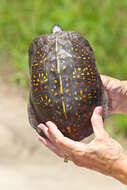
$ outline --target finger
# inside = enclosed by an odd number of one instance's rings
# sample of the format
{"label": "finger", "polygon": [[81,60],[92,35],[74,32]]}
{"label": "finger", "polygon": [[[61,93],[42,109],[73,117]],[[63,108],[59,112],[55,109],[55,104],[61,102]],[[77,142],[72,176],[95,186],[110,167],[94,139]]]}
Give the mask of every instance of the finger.
{"label": "finger", "polygon": [[49,126],[47,125],[48,121],[45,126],[43,123],[39,124],[39,126],[38,126],[44,133],[49,140],[53,143],[54,143],[54,140],[56,136],[61,139],[63,138],[63,134],[58,130],[56,125],[55,124],[51,122],[51,126],[55,132],[55,136],[54,136],[51,134],[50,133]]}
{"label": "finger", "polygon": [[95,108],[93,114],[91,118],[91,121],[93,128],[94,133],[96,138],[103,138],[104,135],[107,134],[104,128],[104,126],[102,116],[102,107],[99,106]]}
{"label": "finger", "polygon": [[50,139],[48,131],[48,127],[42,123],[38,125],[38,128],[40,128],[48,139],[50,140]]}
{"label": "finger", "polygon": [[76,141],[74,141],[68,138],[63,136],[63,135],[58,129],[56,125],[50,121],[49,121],[45,124],[47,125],[50,138],[54,144],[62,150],[66,152],[73,152],[77,150],[81,150],[79,149],[84,148],[84,144]]}
{"label": "finger", "polygon": [[38,136],[38,140],[40,141],[53,152],[60,157],[64,157],[64,153],[59,150],[57,149],[59,148],[55,147],[56,146],[52,144],[49,140],[44,138],[40,136]]}
{"label": "finger", "polygon": [[105,88],[107,88],[109,81],[110,83],[111,77],[103,75],[101,75],[101,79]]}

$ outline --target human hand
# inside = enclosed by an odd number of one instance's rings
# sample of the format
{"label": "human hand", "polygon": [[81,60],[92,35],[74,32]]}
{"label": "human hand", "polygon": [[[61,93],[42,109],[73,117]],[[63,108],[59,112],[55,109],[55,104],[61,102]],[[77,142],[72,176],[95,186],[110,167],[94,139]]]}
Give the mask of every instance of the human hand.
{"label": "human hand", "polygon": [[121,81],[117,79],[107,76],[101,75],[101,78],[104,86],[107,92],[109,100],[109,112],[114,113],[127,113],[127,81]]}
{"label": "human hand", "polygon": [[62,133],[58,130],[56,125],[50,121],[45,124],[47,125],[41,124],[40,123],[39,127],[44,133],[47,137],[48,138],[44,138],[40,136],[38,138],[42,143],[52,151],[59,156],[63,158],[66,156],[68,160],[70,160],[76,164],[78,166],[85,167],[90,169],[95,170],[107,175],[112,175],[113,171],[113,168],[117,167],[116,166],[116,164],[123,154],[123,151],[120,145],[108,135],[104,128],[102,117],[102,108],[100,107],[96,107],[93,113],[91,120],[95,137],[93,141],[92,140],[89,144],[85,144],[81,142],[74,141],[66,137],[64,137]]}

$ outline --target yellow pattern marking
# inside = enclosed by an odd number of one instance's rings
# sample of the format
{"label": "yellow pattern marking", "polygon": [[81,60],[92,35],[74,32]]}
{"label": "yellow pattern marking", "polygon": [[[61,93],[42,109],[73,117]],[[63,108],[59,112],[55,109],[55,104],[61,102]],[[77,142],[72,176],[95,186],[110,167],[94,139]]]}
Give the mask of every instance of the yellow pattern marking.
{"label": "yellow pattern marking", "polygon": [[[59,75],[60,73],[60,65],[59,60],[57,55],[57,71]],[[56,53],[58,50],[58,44],[56,39]]]}
{"label": "yellow pattern marking", "polygon": [[[57,57],[57,71],[59,75],[60,83],[60,94],[63,95],[63,88],[62,79],[60,73],[60,64],[58,56]],[[66,120],[67,118],[67,114],[66,113],[64,100],[62,95],[62,105],[65,118]],[[58,44],[56,39],[56,52],[58,52]]]}
{"label": "yellow pattern marking", "polygon": [[41,97],[42,102],[43,101],[43,97]]}
{"label": "yellow pattern marking", "polygon": [[68,132],[71,133],[71,128],[72,127],[68,126],[66,127]]}

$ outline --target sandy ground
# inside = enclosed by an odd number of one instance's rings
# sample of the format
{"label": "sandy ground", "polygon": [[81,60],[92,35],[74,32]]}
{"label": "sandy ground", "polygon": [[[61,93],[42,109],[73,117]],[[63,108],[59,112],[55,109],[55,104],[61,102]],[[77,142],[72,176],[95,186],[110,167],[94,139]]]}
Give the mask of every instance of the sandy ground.
{"label": "sandy ground", "polygon": [[[38,189],[55,190],[61,189],[59,190],[71,189],[75,190],[79,189],[94,190],[123,190],[127,189],[127,187],[114,179],[110,177],[105,176],[93,171],[88,170],[83,168],[79,168],[72,163],[64,163],[63,160],[57,157],[52,153],[47,150],[41,143],[37,141],[37,136],[35,132],[29,125],[27,118],[27,100],[24,96],[24,93],[22,89],[9,83],[4,82],[4,80],[0,78],[0,190],[34,190]],[[25,95],[27,98],[27,92]]]}

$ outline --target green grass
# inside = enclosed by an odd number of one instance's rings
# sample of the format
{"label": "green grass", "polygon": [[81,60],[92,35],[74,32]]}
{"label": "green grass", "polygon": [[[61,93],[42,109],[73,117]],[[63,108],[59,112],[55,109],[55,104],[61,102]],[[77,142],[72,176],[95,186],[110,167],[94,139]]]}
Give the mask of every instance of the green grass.
{"label": "green grass", "polygon": [[[88,39],[94,50],[96,58],[97,65],[100,72],[101,73],[115,77],[121,79],[127,79],[127,20],[127,0],[97,0],[95,1],[89,0],[25,0],[1,0],[0,9],[0,64],[6,64],[8,61],[16,70],[15,77],[15,81],[25,86],[28,82],[28,48],[33,39],[38,35],[45,33],[50,33],[52,26],[57,23],[65,30],[75,30],[79,32]],[[127,133],[127,121],[126,116],[117,116],[115,119],[118,128],[120,132]]]}

